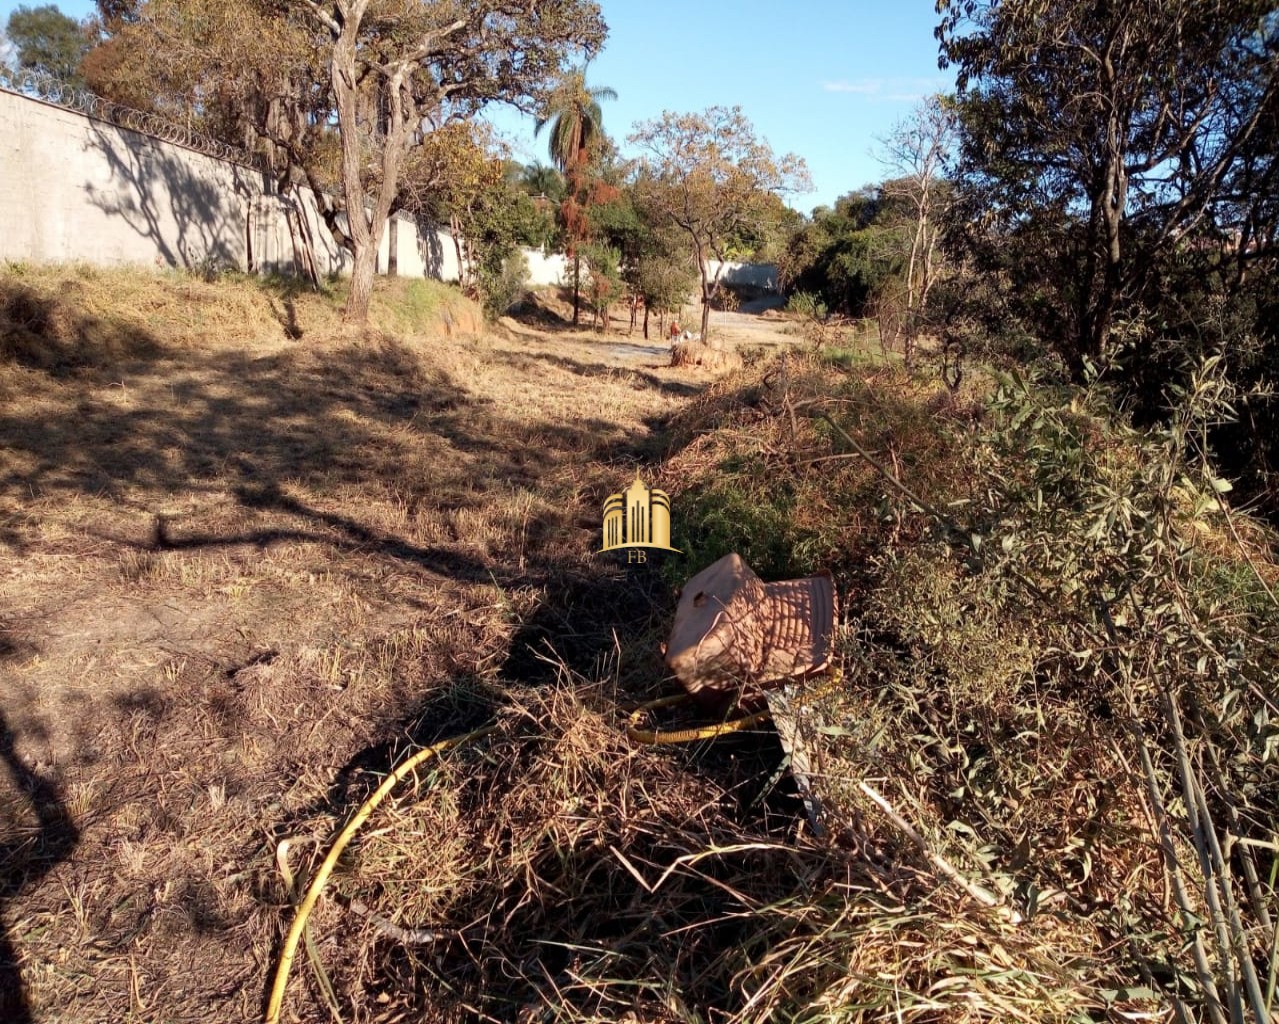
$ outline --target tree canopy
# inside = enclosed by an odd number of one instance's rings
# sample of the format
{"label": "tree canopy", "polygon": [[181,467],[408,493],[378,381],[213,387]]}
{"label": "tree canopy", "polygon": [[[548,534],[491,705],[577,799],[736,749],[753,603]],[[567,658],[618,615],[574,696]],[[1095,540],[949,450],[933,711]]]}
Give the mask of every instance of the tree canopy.
{"label": "tree canopy", "polygon": [[93,44],[90,33],[83,25],[60,11],[54,3],[37,7],[20,5],[13,10],[8,19],[6,33],[16,50],[18,65],[50,75],[67,84],[82,87],[81,62]]}
{"label": "tree canopy", "polygon": [[780,272],[788,289],[814,295],[830,310],[859,317],[867,314],[872,298],[890,277],[901,272],[900,245],[893,237],[885,202],[878,189],[864,189],[839,197],[833,206],[816,209],[811,220],[796,231],[780,261]]}
{"label": "tree canopy", "polygon": [[535,134],[539,134],[549,123],[548,153],[554,166],[567,175],[573,167],[586,164],[592,149],[604,138],[602,100],[617,100],[616,91],[606,86],[588,87],[585,82],[585,71],[577,68],[568,74],[548,96],[543,112],[535,121]]}
{"label": "tree canopy", "polygon": [[1250,198],[1233,187],[1258,138],[1279,117],[1279,20],[1268,0],[1119,0],[1109,3],[1078,3],[1071,0],[940,0],[941,64],[957,70],[962,182],[967,193],[967,222],[981,225],[981,236],[971,236],[990,263],[992,238],[1006,256],[1016,248],[1017,259],[998,258],[1014,284],[1039,281],[1035,308],[1021,305],[1076,369],[1107,350],[1118,310],[1141,299],[1156,277],[1158,258],[1195,234],[1231,234],[1251,220],[1264,184],[1273,192],[1273,160],[1265,169],[1253,162]]}
{"label": "tree canopy", "polygon": [[637,202],[656,225],[676,228],[691,245],[701,282],[703,338],[708,335],[710,306],[720,290],[719,274],[710,270],[710,261],[729,259],[728,244],[778,213],[777,196],[810,189],[811,183],[805,161],[791,153],[778,158],[766,141],[760,139],[740,107],[715,106],[697,114],[664,113],[660,118],[638,124],[628,141],[640,150],[635,186]]}

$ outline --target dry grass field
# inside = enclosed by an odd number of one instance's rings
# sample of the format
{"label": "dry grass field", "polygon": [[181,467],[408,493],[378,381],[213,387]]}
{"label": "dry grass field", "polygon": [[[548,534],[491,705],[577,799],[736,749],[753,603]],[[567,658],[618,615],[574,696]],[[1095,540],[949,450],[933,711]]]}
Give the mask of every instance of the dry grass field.
{"label": "dry grass field", "polygon": [[[278,282],[10,266],[0,276],[0,1023],[260,1021],[298,893],[358,806],[414,750],[483,727],[487,736],[420,767],[374,814],[339,860],[292,970],[283,1021],[908,1022],[1226,1020],[1275,997],[1278,852],[1275,836],[1279,543],[1266,524],[1223,505],[1210,463],[1189,461],[1179,422],[1140,431],[1113,414],[1102,395],[973,366],[958,393],[861,342],[804,353],[777,317],[734,338],[781,349],[722,376],[669,362],[661,342],[571,329],[551,304],[488,328],[456,292],[424,281],[381,283],[368,330],[342,328],[339,296]],[[842,598],[835,639],[842,678],[792,694],[830,827],[813,836],[771,726],[677,747],[635,745],[625,733],[628,710],[673,688],[660,659],[679,582],[730,549],[771,580],[829,568]],[[671,494],[677,559],[637,566],[598,553],[602,502],[637,470]]]}
{"label": "dry grass field", "polygon": [[[582,333],[484,332],[473,308],[443,287],[404,281],[380,294],[371,329],[354,335],[340,327],[337,300],[290,289],[135,273],[11,268],[0,279],[0,722],[6,771],[0,772],[0,891],[5,939],[6,1020],[243,1020],[257,1016],[287,897],[275,864],[278,841],[295,835],[295,871],[350,800],[407,745],[491,716],[508,693],[557,678],[544,656],[586,669],[615,654],[613,632],[637,629],[618,609],[651,614],[653,583],[595,556],[603,497],[662,452],[661,422],[705,382],[695,374],[650,366]],[[445,882],[466,888],[465,828],[424,838]],[[343,937],[361,983],[374,975],[356,919]],[[443,906],[441,894],[422,893],[421,908]],[[454,804],[448,812],[470,818],[482,809]],[[324,909],[319,921],[328,932],[340,911]]]}

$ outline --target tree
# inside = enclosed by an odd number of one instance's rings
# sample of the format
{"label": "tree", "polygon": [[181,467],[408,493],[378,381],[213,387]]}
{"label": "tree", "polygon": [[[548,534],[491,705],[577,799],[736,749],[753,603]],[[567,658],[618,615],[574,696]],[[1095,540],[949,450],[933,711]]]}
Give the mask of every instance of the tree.
{"label": "tree", "polygon": [[133,59],[148,68],[181,105],[204,119],[204,126],[233,141],[261,140],[283,187],[304,182],[314,190],[326,227],[354,258],[346,319],[358,322],[367,318],[379,242],[390,216],[404,204],[400,186],[409,155],[442,125],[470,118],[486,104],[497,101],[536,110],[573,53],[595,54],[607,30],[594,0],[381,0],[255,0],[229,5],[216,0],[150,0],[140,8],[137,25],[125,27]]}
{"label": "tree", "polygon": [[680,237],[669,230],[661,231],[646,225],[632,258],[623,268],[624,281],[644,304],[643,337],[649,339],[649,313],[655,311],[659,313],[677,312],[698,281],[697,271]]}
{"label": "tree", "polygon": [[84,83],[80,70],[81,62],[92,44],[89,34],[79,22],[61,12],[56,5],[49,4],[34,8],[19,4],[9,16],[6,33],[15,48],[19,67],[32,69],[49,75],[65,83],[82,88]]}
{"label": "tree", "polygon": [[500,316],[517,296],[510,293],[523,285],[510,273],[520,244],[539,245],[546,230],[546,217],[520,185],[520,169],[506,158],[506,153],[480,121],[451,123],[429,134],[423,145],[412,152],[404,171],[401,190],[405,209],[412,213],[425,229],[444,222],[451,226],[464,291],[482,300],[488,313]]}
{"label": "tree", "polygon": [[988,266],[1008,273],[1013,287],[1026,297],[1021,311],[1055,342],[1075,374],[1107,351],[1117,313],[1151,298],[1160,260],[1196,234],[1230,231],[1230,178],[1254,136],[1275,117],[1279,62],[1279,19],[1270,0],[939,0],[941,65],[957,67],[961,158],[960,177],[970,221],[982,227],[966,239]]}
{"label": "tree", "polygon": [[[558,73],[569,48],[593,51],[603,41],[604,27],[597,5],[583,0],[483,0],[459,6],[448,2],[402,3],[374,9],[368,0],[342,0],[323,6],[313,0],[302,0],[306,10],[332,41],[329,82],[337,118],[348,230],[343,232],[355,259],[346,316],[354,320],[366,320],[380,234],[396,202],[399,174],[405,156],[420,136],[422,124],[448,110],[461,117],[494,99],[513,101],[530,96],[550,74]],[[371,117],[359,83],[371,78],[376,94],[375,111]],[[373,173],[366,174],[368,148],[375,150]],[[337,218],[326,218],[334,229]]]}
{"label": "tree", "polygon": [[521,183],[527,193],[535,199],[555,203],[561,202],[565,195],[566,187],[564,179],[555,167],[536,162],[524,168],[521,177]]}
{"label": "tree", "polygon": [[567,254],[573,259],[573,323],[578,325],[580,317],[581,248],[590,242],[588,209],[590,197],[589,167],[605,138],[600,100],[616,100],[616,92],[608,87],[586,87],[584,69],[576,69],[568,74],[549,95],[542,114],[535,123],[535,135],[549,124],[551,128],[548,144],[548,152],[554,165],[565,175],[566,193],[561,203],[561,215]]}
{"label": "tree", "polygon": [[581,253],[589,269],[587,294],[592,313],[592,326],[607,332],[610,318],[610,309],[623,293],[623,282],[621,274],[621,251],[604,241],[596,240],[582,246]]}
{"label": "tree", "polygon": [[588,164],[592,146],[604,137],[602,117],[601,100],[617,100],[616,91],[608,87],[586,87],[584,69],[578,69],[569,73],[549,95],[543,114],[535,121],[535,135],[549,124],[551,128],[548,144],[548,152],[553,164],[567,176],[575,169]]}
{"label": "tree", "polygon": [[115,31],[120,26],[126,24],[135,24],[139,19],[139,9],[143,0],[96,0],[97,16],[102,27],[108,32]]}
{"label": "tree", "polygon": [[870,316],[876,300],[894,288],[903,273],[904,254],[908,249],[901,227],[902,211],[886,198],[882,188],[868,187],[839,197],[833,206],[815,209],[811,221],[794,233],[779,261],[779,273],[786,288],[794,293],[806,293],[830,311],[837,311],[856,317]]}
{"label": "tree", "polygon": [[953,196],[947,174],[954,143],[954,115],[942,98],[936,95],[920,105],[909,117],[898,124],[884,142],[883,162],[893,175],[881,188],[884,197],[903,205],[906,210],[903,297],[900,322],[904,343],[904,360],[908,367],[913,366],[916,343],[930,292],[936,279],[939,244]]}
{"label": "tree", "polygon": [[[643,152],[635,185],[637,203],[654,224],[672,226],[680,231],[691,246],[700,278],[702,310],[702,338],[708,338],[710,309],[719,292],[721,271],[729,243],[775,212],[774,202],[779,194],[805,191],[811,187],[805,161],[791,153],[778,159],[768,144],[756,137],[753,127],[739,107],[714,106],[699,114],[664,113],[659,119],[640,123],[628,140]],[[721,268],[712,273],[709,262],[719,259]]]}

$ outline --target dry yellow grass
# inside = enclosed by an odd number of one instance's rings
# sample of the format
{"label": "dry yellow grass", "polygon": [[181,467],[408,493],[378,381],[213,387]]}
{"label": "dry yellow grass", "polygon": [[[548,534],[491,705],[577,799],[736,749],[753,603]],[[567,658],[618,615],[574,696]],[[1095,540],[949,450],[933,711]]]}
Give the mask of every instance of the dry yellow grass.
{"label": "dry yellow grass", "polygon": [[[943,504],[978,486],[946,438],[980,425],[977,405],[886,364],[846,373],[813,356],[713,376],[617,337],[511,320],[484,334],[467,302],[426,283],[382,283],[369,330],[345,330],[336,297],[275,285],[122,272],[9,269],[0,285],[0,761],[0,1021],[258,1020],[292,899],[276,863],[281,840],[303,879],[340,824],[409,750],[492,723],[493,736],[431,764],[383,805],[349,849],[312,920],[316,950],[344,1021],[992,1021],[1164,1019],[1125,958],[1132,935],[1107,928],[1107,897],[1163,898],[1141,801],[1111,795],[1103,806],[1136,840],[1089,851],[1086,869],[1014,928],[947,883],[855,785],[871,776],[935,846],[982,882],[988,866],[978,840],[950,829],[957,714],[992,717],[1006,710],[1000,681],[1024,671],[1020,648],[998,648],[999,624],[974,613],[939,651],[987,686],[949,691],[906,676],[911,604],[958,583],[949,575],[904,559],[895,577],[875,564],[876,549],[932,544],[923,518],[888,507],[884,480],[802,411],[811,398],[836,399],[844,424],[907,484]],[[849,826],[821,843],[811,837],[769,728],[682,749],[637,748],[624,738],[625,711],[667,687],[658,651],[673,605],[671,584],[692,561],[637,569],[597,556],[602,501],[639,467],[670,494],[692,541],[731,530],[761,569],[771,557],[837,567],[843,592],[845,684],[824,697],[837,753],[824,789]],[[1036,796],[1000,811],[1004,854],[1009,832],[1103,816],[1096,783],[1123,768],[1095,722],[1066,705],[1037,749]],[[323,988],[299,953],[283,1020],[329,1020]],[[1040,829],[1035,854],[1052,868],[1084,862],[1069,833]],[[1251,538],[1261,570],[1273,572],[1260,535]]]}
{"label": "dry yellow grass", "polygon": [[740,368],[742,364],[741,358],[733,348],[718,344],[713,339],[709,342],[695,341],[678,341],[672,346],[671,367],[701,367],[708,370],[722,372]]}
{"label": "dry yellow grass", "polygon": [[[20,971],[0,975],[5,1020],[136,1019],[247,1019],[255,1016],[281,910],[272,839],[340,811],[342,785],[359,785],[358,755],[375,771],[416,726],[432,734],[477,711],[447,695],[501,689],[508,662],[532,678],[542,663],[511,650],[560,636],[554,625],[589,594],[628,586],[620,571],[594,559],[603,496],[656,451],[658,425],[698,385],[589,340],[480,334],[476,309],[447,288],[400,281],[380,289],[369,330],[342,327],[339,298],[267,284],[121,271],[10,267],[0,275],[0,636],[0,732],[7,771],[0,772],[2,921]],[[575,626],[579,658],[611,646],[608,621]]]}

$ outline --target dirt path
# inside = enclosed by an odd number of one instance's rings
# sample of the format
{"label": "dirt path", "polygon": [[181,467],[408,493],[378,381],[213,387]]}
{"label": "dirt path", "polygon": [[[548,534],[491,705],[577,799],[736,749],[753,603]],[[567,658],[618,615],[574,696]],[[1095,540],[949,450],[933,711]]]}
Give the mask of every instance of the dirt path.
{"label": "dirt path", "polygon": [[744,302],[734,311],[712,310],[710,321],[711,332],[732,338],[742,345],[760,345],[775,346],[796,344],[801,339],[794,325],[779,314],[785,303],[781,296],[767,296],[756,300]]}
{"label": "dirt path", "polygon": [[[323,836],[358,765],[382,766],[413,730],[442,728],[440,696],[546,670],[536,655],[568,603],[583,602],[614,573],[593,556],[604,495],[662,452],[662,422],[707,381],[663,366],[664,349],[616,338],[554,335],[523,327],[484,338],[414,345],[392,340],[244,340],[181,348],[157,343],[146,357],[123,358],[68,375],[13,369],[0,382],[0,538],[8,551],[0,579],[0,917],[0,1021],[247,1020],[257,1017],[285,896],[274,865],[275,843],[284,833]],[[608,623],[565,639],[563,656],[587,667],[612,644]]]}
{"label": "dirt path", "polygon": [[[636,363],[665,362],[670,352],[669,342],[663,338],[663,331],[656,317],[651,318],[649,339],[644,339],[641,327],[630,330],[628,310],[621,306],[614,308],[610,320],[610,331],[607,337],[589,328],[590,317],[583,313],[581,327],[573,328],[568,322],[571,306],[562,299],[543,297],[539,301],[545,304],[541,318],[503,319],[503,326],[516,336],[531,336],[550,331],[556,338],[592,345],[607,341],[612,356],[626,364]],[[749,301],[732,311],[712,310],[710,317],[711,335],[744,349],[774,349],[802,344],[802,337],[794,323],[782,315],[784,300],[777,295]],[[691,304],[683,307],[678,320],[682,328],[697,332],[701,321],[701,305]]]}

